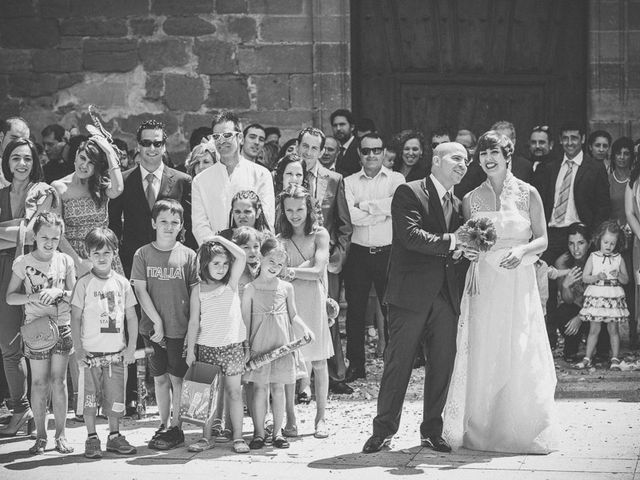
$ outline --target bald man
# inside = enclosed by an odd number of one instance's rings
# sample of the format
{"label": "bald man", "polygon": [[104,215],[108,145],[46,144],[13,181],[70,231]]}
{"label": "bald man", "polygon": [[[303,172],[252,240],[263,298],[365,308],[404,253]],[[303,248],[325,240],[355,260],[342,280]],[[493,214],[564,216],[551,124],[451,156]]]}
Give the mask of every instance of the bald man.
{"label": "bald man", "polygon": [[373,453],[387,445],[398,429],[405,395],[415,356],[420,345],[424,344],[424,354],[429,366],[425,374],[423,420],[420,427],[421,444],[440,452],[448,452],[452,449],[442,437],[442,415],[456,352],[456,334],[460,300],[456,275],[456,264],[461,260],[462,252],[457,246],[455,231],[462,223],[459,200],[453,196],[453,187],[461,181],[467,170],[467,150],[458,142],[445,142],[435,147],[430,177],[400,185],[396,190],[391,205],[393,235],[385,300],[389,307],[389,342],[386,347],[384,369],[378,396],[377,415],[373,422],[373,434],[364,445],[363,453]]}

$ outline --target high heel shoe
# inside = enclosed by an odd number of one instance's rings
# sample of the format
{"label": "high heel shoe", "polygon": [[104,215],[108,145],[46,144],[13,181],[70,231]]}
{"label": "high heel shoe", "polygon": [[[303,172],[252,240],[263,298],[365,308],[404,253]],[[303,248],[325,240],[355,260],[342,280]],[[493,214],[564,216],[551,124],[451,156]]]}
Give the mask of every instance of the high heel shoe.
{"label": "high heel shoe", "polygon": [[9,437],[16,436],[24,427],[25,435],[31,435],[31,434],[35,428],[34,414],[30,408],[21,413],[14,414],[6,427],[0,429],[0,437]]}

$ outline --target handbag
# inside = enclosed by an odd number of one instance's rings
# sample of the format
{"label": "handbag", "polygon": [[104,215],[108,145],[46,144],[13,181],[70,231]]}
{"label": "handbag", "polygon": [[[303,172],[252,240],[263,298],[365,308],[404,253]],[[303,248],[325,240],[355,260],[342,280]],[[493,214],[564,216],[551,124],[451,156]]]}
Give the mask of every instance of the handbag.
{"label": "handbag", "polygon": [[60,336],[56,322],[51,316],[43,316],[35,319],[28,323],[23,324],[20,328],[20,334],[26,347],[33,352],[42,352],[47,351],[54,347],[59,340]]}

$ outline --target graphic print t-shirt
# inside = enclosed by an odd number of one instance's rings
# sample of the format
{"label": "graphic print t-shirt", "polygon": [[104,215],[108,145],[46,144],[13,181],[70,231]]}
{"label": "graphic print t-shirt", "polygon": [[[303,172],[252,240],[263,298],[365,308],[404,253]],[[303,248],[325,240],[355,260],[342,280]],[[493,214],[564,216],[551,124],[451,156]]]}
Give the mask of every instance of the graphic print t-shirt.
{"label": "graphic print t-shirt", "polygon": [[126,278],[112,271],[108,278],[100,278],[91,272],[80,278],[76,284],[71,301],[72,306],[82,309],[81,345],[86,352],[114,353],[121,352],[126,346],[125,329],[125,310],[137,304],[132,288]]}
{"label": "graphic print t-shirt", "polygon": [[[146,289],[150,296],[156,310],[163,321],[164,332],[166,337],[180,339],[186,336],[189,317],[189,302],[191,288],[198,283],[196,261],[196,253],[180,243],[176,244],[173,249],[165,251],[159,249],[152,243],[140,248],[135,252],[131,275],[131,283],[135,286],[136,282],[146,282]],[[153,329],[153,323],[142,308],[139,332],[144,335],[150,336]]]}
{"label": "graphic print t-shirt", "polygon": [[[37,293],[48,288],[57,288],[65,290],[67,275],[75,276],[75,269],[73,261],[67,254],[55,251],[51,259],[46,262],[40,261],[31,254],[22,255],[15,259],[12,270],[23,282],[25,294]],[[70,325],[70,307],[67,302],[61,301],[56,305],[44,305],[36,303],[25,304],[25,323],[43,316],[49,316],[56,320],[57,326]]]}

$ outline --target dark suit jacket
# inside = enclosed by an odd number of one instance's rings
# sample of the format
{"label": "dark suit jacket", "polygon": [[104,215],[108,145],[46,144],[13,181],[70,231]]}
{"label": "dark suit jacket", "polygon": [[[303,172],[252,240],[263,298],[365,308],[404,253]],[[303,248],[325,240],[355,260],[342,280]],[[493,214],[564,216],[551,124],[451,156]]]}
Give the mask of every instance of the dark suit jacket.
{"label": "dark suit jacket", "polygon": [[[577,212],[581,221],[589,227],[591,231],[610,216],[610,201],[608,177],[604,166],[583,152],[583,161],[575,174],[573,194]],[[536,171],[540,175],[537,187],[542,198],[547,222],[551,220],[555,196],[555,185],[563,160],[563,155],[559,155],[550,162],[540,165]]]}
{"label": "dark suit jacket", "polygon": [[339,155],[336,161],[335,170],[344,177],[348,176],[359,171],[362,167],[357,149],[357,143],[355,138],[354,138],[345,152],[342,156]]}
{"label": "dark suit jacket", "polygon": [[456,268],[450,250],[450,240],[442,237],[447,231],[454,232],[462,222],[460,214],[460,201],[454,197],[454,213],[449,230],[447,230],[441,203],[433,182],[428,178],[400,185],[393,196],[391,208],[393,232],[392,247],[390,257],[387,288],[385,296],[386,303],[417,312],[427,312],[443,287],[447,288],[452,305],[456,313],[460,313],[460,299],[456,275]]}
{"label": "dark suit jacket", "polygon": [[[124,189],[122,194],[109,202],[109,228],[113,230],[120,242],[120,255],[126,275],[130,275],[133,257],[137,249],[155,240],[155,233],[151,224],[151,213],[143,188],[140,167],[138,166],[123,173]],[[190,188],[191,177],[186,174],[165,166],[157,199],[171,198],[180,202],[185,210],[184,215],[185,230],[190,233],[191,227]]]}
{"label": "dark suit jacket", "polygon": [[323,226],[327,229],[330,236],[330,266],[333,273],[339,273],[344,265],[351,240],[352,230],[351,218],[346,200],[343,176],[338,173],[329,170],[321,165],[318,165],[318,177],[316,185],[316,198],[320,204],[323,216]]}
{"label": "dark suit jacket", "polygon": [[517,178],[527,183],[531,183],[531,177],[533,173],[532,165],[530,161],[523,157],[515,153],[512,157],[511,168],[513,175]]}

